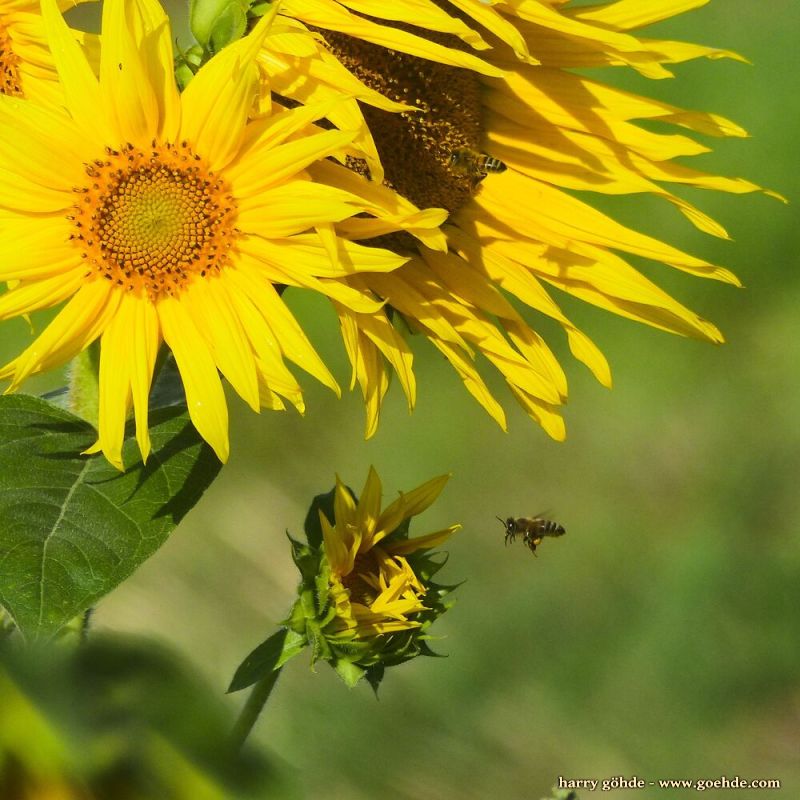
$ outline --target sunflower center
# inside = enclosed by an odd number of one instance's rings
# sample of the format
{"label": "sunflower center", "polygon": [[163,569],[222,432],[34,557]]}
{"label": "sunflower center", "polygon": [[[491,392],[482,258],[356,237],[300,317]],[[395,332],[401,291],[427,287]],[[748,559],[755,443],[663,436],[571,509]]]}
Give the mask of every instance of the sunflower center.
{"label": "sunflower center", "polygon": [[350,601],[369,606],[374,602],[378,594],[378,590],[366,580],[366,575],[377,575],[378,569],[374,556],[369,553],[359,553],[355,559],[353,568],[349,574],[341,576],[342,585],[350,591]]}
{"label": "sunflower center", "polygon": [[18,66],[19,64],[19,58],[12,50],[10,37],[6,29],[0,21],[0,94],[12,96],[23,96]]}
{"label": "sunflower center", "polygon": [[[463,154],[480,154],[482,135],[480,84],[478,77],[471,71],[422,59],[372,44],[344,34],[319,30],[331,51],[346,68],[371,88],[392,100],[416,106],[420,111],[392,113],[362,103],[362,111],[372,134],[386,174],[386,183],[419,207],[442,207],[453,213],[466,203],[477,189],[480,181],[480,174],[463,166]],[[452,46],[460,46],[460,42],[453,38],[429,32],[427,39]],[[368,174],[367,163],[352,158],[348,166],[363,174]],[[379,20],[383,25],[404,28],[402,24]]]}
{"label": "sunflower center", "polygon": [[153,143],[151,149],[142,151],[129,143],[119,151],[108,148],[105,159],[98,159],[85,167],[90,182],[74,190],[81,196],[69,218],[76,228],[71,237],[94,272],[130,290],[146,291],[153,300],[164,294],[173,294],[193,277],[219,271],[229,263],[228,252],[237,236],[235,202],[226,185],[185,142],[179,145]]}

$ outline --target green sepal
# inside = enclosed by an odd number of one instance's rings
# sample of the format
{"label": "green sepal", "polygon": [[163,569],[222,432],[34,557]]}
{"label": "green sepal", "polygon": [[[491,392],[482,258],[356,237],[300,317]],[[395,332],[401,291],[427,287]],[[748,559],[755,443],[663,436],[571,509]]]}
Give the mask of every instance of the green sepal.
{"label": "green sepal", "polygon": [[365,673],[365,677],[373,690],[376,699],[379,699],[378,694],[378,690],[385,674],[385,667],[381,664],[376,664],[366,669]]}
{"label": "green sepal", "polygon": [[[432,577],[440,571],[446,564],[449,558],[449,553],[443,551],[439,551],[433,554],[426,552],[420,552],[412,554],[408,557],[409,563],[417,576],[427,587]],[[438,561],[436,557],[440,557]]]}
{"label": "green sepal", "polygon": [[253,17],[258,18],[264,15],[268,11],[272,4],[272,0],[261,0],[260,2],[256,2],[251,5],[248,14],[251,18]]}
{"label": "green sepal", "polygon": [[183,91],[188,85],[203,63],[204,51],[200,45],[195,45],[185,51],[179,50],[174,60],[174,66],[176,79],[180,90]]}
{"label": "green sepal", "polygon": [[336,654],[337,658],[362,663],[362,660],[368,657],[373,648],[368,640],[353,640],[347,641],[341,641],[331,642],[332,650]]}
{"label": "green sepal", "polygon": [[300,593],[299,599],[307,625],[313,622],[318,625],[316,601],[313,589],[305,588]]}
{"label": "green sepal", "polygon": [[189,14],[190,29],[197,42],[209,53],[213,55],[243,36],[247,27],[247,13],[249,4],[244,0],[191,0]]}
{"label": "green sepal", "polygon": [[334,665],[336,671],[349,688],[353,688],[366,673],[365,669],[347,660],[337,660]]}
{"label": "green sepal", "polygon": [[[314,582],[316,593],[317,607],[321,615],[329,608],[330,588],[330,569],[327,558],[323,557],[320,561],[319,571],[315,578]],[[325,621],[320,623],[324,626],[328,622]]]}
{"label": "green sepal", "polygon": [[[442,600],[453,592],[467,581],[462,581],[455,584],[442,585],[444,584],[436,584],[432,582],[428,584],[428,592],[426,596],[429,599],[431,595],[438,600]],[[452,605],[456,600],[452,600],[448,602]]]}
{"label": "green sepal", "polygon": [[294,562],[301,574],[302,580],[304,586],[313,586],[317,574],[319,563],[319,556],[308,546],[292,538],[287,531],[286,534],[291,544],[291,556]]}
{"label": "green sepal", "polygon": [[237,669],[227,691],[231,693],[247,688],[260,680],[267,674],[280,668],[292,658],[300,653],[308,643],[306,635],[287,628],[282,628],[263,642],[248,655]]}
{"label": "green sepal", "polygon": [[317,660],[331,661],[333,657],[333,653],[329,644],[318,622],[314,619],[308,619],[306,628],[308,639],[312,647],[312,666]]}
{"label": "green sepal", "polygon": [[336,609],[332,604],[326,607],[325,612],[318,617],[317,621],[321,629],[323,629],[329,625],[336,617]]}
{"label": "green sepal", "polygon": [[306,628],[306,617],[300,600],[298,599],[293,605],[289,615],[282,623],[284,625],[297,633],[305,634]]}

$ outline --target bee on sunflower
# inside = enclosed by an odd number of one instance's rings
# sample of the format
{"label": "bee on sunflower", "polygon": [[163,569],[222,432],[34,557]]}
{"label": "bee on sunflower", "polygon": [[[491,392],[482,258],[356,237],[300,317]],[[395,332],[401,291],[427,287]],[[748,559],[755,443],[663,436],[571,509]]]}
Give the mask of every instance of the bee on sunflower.
{"label": "bee on sunflower", "polygon": [[[346,348],[367,405],[367,436],[375,431],[391,365],[413,407],[416,388],[403,330],[421,333],[450,361],[471,394],[504,429],[507,416],[474,365],[477,352],[501,372],[518,403],[556,440],[566,436],[560,408],[567,398],[566,374],[545,340],[509,300],[508,295],[563,327],[572,355],[587,366],[602,385],[611,386],[609,363],[594,342],[570,320],[558,303],[558,292],[663,330],[720,344],[724,339],[717,327],[674,299],[625,260],[626,255],[646,258],[696,276],[740,285],[732,272],[620,224],[574,194],[655,195],[670,203],[703,232],[728,239],[723,227],[671,189],[672,184],[743,194],[760,188],[747,180],[706,174],[675,161],[709,150],[688,133],[722,137],[745,137],[743,128],[716,114],[687,110],[618,89],[576,71],[583,68],[626,67],[652,79],[670,77],[672,64],[700,58],[742,58],[729,50],[645,37],[639,29],[704,4],[707,0],[614,1],[588,6],[553,0],[409,0],[355,4],[338,0],[283,0],[278,17],[309,52],[324,52],[328,82],[348,87],[375,148],[370,158],[348,158],[344,166],[326,159],[309,168],[313,177],[353,191],[369,178],[421,208],[440,207],[448,211],[445,250],[396,232],[376,237],[357,216],[336,224],[339,234],[383,246],[409,258],[401,268],[380,274],[365,272],[336,279],[384,305],[369,314],[351,310],[334,300]],[[301,67],[304,55],[288,46],[281,55],[264,51],[259,59],[278,93],[296,103],[318,88],[317,79]],[[674,129],[661,132],[637,124],[654,120]]]}

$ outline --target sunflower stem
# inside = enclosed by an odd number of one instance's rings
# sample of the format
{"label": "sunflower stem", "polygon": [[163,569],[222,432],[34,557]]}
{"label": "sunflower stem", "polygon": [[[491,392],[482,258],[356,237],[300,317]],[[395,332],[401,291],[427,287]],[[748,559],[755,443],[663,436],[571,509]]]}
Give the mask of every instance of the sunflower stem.
{"label": "sunflower stem", "polygon": [[75,357],[70,365],[68,380],[68,409],[76,415],[96,425],[99,415],[99,367],[100,351],[99,342],[95,341]]}
{"label": "sunflower stem", "polygon": [[245,704],[234,726],[231,736],[233,746],[237,751],[241,748],[251,732],[265,705],[276,683],[282,667],[269,672],[253,686]]}
{"label": "sunflower stem", "polygon": [[94,611],[94,607],[89,607],[84,613],[82,619],[80,631],[80,643],[83,644],[88,640],[89,633],[91,625],[91,619]]}

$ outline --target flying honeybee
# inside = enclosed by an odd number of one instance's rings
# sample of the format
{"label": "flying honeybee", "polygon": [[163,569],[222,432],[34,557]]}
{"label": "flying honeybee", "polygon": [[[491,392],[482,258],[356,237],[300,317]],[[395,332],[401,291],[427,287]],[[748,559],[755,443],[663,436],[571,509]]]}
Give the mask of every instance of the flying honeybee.
{"label": "flying honeybee", "polygon": [[503,173],[507,168],[506,164],[495,157],[466,148],[461,148],[450,152],[449,165],[454,172],[470,177],[473,189],[490,173]]}
{"label": "flying honeybee", "polygon": [[537,547],[544,537],[557,537],[563,535],[566,531],[562,524],[537,516],[532,518],[522,517],[518,518],[508,517],[507,519],[497,518],[505,527],[505,543],[514,542],[518,534],[522,536],[524,543],[535,556]]}

